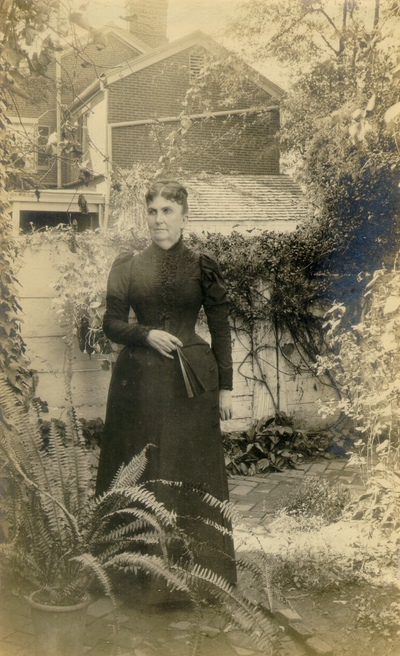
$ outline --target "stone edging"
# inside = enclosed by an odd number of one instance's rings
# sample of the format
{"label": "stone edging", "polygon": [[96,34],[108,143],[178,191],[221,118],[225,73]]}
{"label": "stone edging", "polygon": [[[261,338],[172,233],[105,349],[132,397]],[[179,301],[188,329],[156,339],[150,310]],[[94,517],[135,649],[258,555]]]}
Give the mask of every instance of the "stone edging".
{"label": "stone edging", "polygon": [[308,653],[311,656],[333,656],[334,651],[332,647],[319,637],[317,633],[312,630],[303,622],[303,618],[295,611],[278,601],[274,600],[272,612],[267,602],[262,601],[258,604],[266,614],[275,618],[279,624],[285,631],[285,635],[282,639],[282,643],[278,652],[279,656],[303,656]]}

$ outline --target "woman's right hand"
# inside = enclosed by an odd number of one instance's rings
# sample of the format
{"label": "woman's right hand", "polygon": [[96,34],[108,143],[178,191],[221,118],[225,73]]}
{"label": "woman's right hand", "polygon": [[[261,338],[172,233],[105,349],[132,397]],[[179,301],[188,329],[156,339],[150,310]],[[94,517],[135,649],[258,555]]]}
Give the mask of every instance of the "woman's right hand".
{"label": "woman's right hand", "polygon": [[176,350],[177,346],[181,347],[183,346],[182,342],[178,338],[171,334],[167,332],[162,330],[153,329],[148,332],[147,341],[150,346],[155,349],[164,356],[173,359],[171,352],[172,351]]}

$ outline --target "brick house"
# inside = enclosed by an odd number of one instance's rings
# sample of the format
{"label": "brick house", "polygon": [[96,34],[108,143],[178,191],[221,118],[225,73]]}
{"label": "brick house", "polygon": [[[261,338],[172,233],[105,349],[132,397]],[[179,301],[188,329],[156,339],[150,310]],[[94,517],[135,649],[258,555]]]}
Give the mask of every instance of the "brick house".
{"label": "brick house", "polygon": [[[211,55],[227,59],[229,54],[199,30],[169,44],[166,38],[167,0],[136,0],[129,3],[130,31],[110,26],[98,30],[94,42],[87,38],[74,42],[48,70],[48,79],[43,81],[38,78],[27,83],[30,101],[18,97],[10,100],[11,127],[29,154],[27,160],[36,189],[16,189],[11,195],[13,220],[16,228],[29,230],[31,222],[37,226],[55,225],[76,219],[79,229],[107,227],[111,220],[110,203],[113,171],[128,170],[139,164],[156,164],[169,149],[171,133],[185,132],[179,160],[185,172],[178,177],[189,189],[190,229],[229,232],[233,229],[291,231],[307,216],[307,207],[300,189],[289,176],[280,174],[276,133],[279,127],[279,103],[283,90],[245,64],[238,66],[237,77],[242,76],[242,95],[237,93],[235,103],[214,83],[187,108],[187,93],[196,83],[200,71]],[[22,332],[39,379],[38,395],[48,402],[52,415],[63,416],[65,405],[63,377],[66,330],[50,307],[56,293],[51,283],[57,280],[59,263],[74,257],[69,251],[62,253],[48,246],[41,250],[25,252],[25,267],[17,274],[22,286],[21,302],[26,316]],[[79,415],[88,418],[103,416],[110,374],[102,370],[99,358],[80,353],[75,344],[72,386],[74,403]],[[250,422],[254,409],[254,384],[235,371],[235,419],[227,429],[242,427]],[[289,384],[286,396],[288,413],[299,407],[302,417],[314,410],[313,380],[295,380]],[[61,156],[41,146],[53,140],[56,133],[62,140],[66,135],[71,138]],[[234,351],[236,367],[243,361],[244,346],[236,340]],[[60,125],[60,105],[68,121]],[[263,415],[271,410],[266,405]]]}
{"label": "brick house", "polygon": [[[215,83],[187,109],[186,93],[195,85],[200,71],[210,55],[224,60],[230,55],[215,42],[199,31],[168,44],[166,36],[167,0],[133,0],[127,4],[130,31],[110,26],[98,30],[94,40],[86,38],[72,44],[48,70],[49,81],[44,84],[35,80],[28,85],[33,102],[17,98],[11,106],[13,128],[31,147],[30,163],[37,192],[15,190],[12,196],[12,208],[15,225],[26,229],[29,223],[53,225],[76,218],[80,229],[109,225],[112,171],[129,169],[140,163],[156,163],[166,154],[172,136],[182,131],[182,113],[189,124],[180,153],[180,166],[186,173],[178,176],[189,185],[197,209],[193,228],[229,232],[235,226],[291,230],[306,216],[307,210],[299,188],[288,176],[280,175],[278,146],[276,136],[279,126],[279,101],[284,93],[279,87],[243,63],[238,71],[232,62],[232,71],[243,78],[243,93],[234,101],[227,99]],[[200,199],[215,198],[215,190],[228,197],[233,184],[236,201],[224,215],[218,205],[205,202],[206,211],[201,219]],[[42,148],[45,143],[56,141],[57,130],[59,139],[73,139],[76,146],[65,149],[58,158],[55,148],[49,153]],[[82,193],[87,204],[86,213],[82,214],[79,200]],[[69,119],[60,126],[60,104]],[[195,175],[201,172],[203,176],[200,186]]]}

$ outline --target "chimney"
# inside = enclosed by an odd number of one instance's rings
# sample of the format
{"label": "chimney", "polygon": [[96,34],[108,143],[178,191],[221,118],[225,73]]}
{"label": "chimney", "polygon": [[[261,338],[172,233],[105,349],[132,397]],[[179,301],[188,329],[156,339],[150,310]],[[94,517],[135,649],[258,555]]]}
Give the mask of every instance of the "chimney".
{"label": "chimney", "polygon": [[125,5],[128,13],[125,19],[129,21],[129,32],[148,45],[155,49],[169,43],[166,36],[167,26],[167,22],[168,0],[131,0]]}

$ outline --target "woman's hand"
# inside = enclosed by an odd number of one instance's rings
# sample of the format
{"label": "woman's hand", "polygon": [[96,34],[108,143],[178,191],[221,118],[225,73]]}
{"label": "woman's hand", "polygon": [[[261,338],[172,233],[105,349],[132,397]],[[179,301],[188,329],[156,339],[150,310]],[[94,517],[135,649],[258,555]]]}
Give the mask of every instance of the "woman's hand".
{"label": "woman's hand", "polygon": [[164,356],[173,359],[173,357],[170,352],[176,350],[177,346],[181,347],[183,346],[182,342],[178,338],[171,334],[165,331],[153,329],[148,332],[147,341],[150,346],[155,349]]}
{"label": "woman's hand", "polygon": [[232,410],[231,390],[222,389],[219,393],[219,401],[220,417],[222,421],[231,419],[233,415]]}

